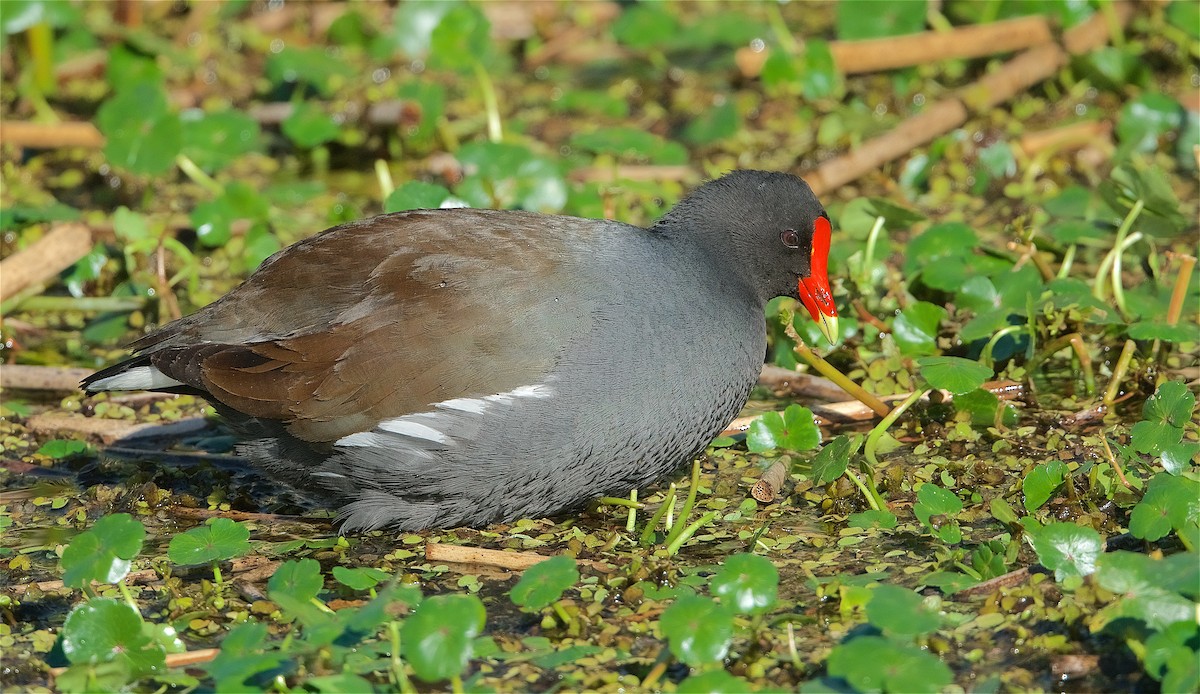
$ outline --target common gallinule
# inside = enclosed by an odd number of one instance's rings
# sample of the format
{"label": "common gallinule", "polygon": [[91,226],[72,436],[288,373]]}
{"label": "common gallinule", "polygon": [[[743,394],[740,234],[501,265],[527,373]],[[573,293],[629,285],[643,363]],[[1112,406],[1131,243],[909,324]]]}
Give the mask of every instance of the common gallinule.
{"label": "common gallinule", "polygon": [[616,222],[522,212],[470,209],[414,210],[340,225],[279,251],[238,288],[214,303],[133,342],[134,356],[85,379],[87,392],[139,389],[198,393],[211,401],[247,439],[238,449],[268,473],[340,507],[345,529],[453,527],[570,511],[601,495],[622,493],[657,480],[700,452],[742,408],[761,368],[766,344],[763,305],[774,296],[798,297],[832,343],[837,323],[826,272],[831,226],[823,208],[804,181],[786,173],[737,171],[701,186],[648,229]]}

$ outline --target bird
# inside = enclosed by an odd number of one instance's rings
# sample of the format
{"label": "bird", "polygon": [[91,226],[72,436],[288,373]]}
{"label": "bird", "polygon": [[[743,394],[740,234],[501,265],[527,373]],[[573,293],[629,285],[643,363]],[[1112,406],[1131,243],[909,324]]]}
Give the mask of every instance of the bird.
{"label": "bird", "polygon": [[278,251],[226,296],[131,343],[131,356],[84,379],[85,392],[144,390],[198,394],[209,400],[242,439],[235,450],[266,474],[325,504],[337,506],[341,532],[476,527],[578,511],[596,497],[626,493],[662,479],[699,455],[742,409],[762,367],[767,344],[764,305],[776,296],[798,299],[831,344],[839,329],[827,269],[832,230],[829,216],[803,179],[787,173],[737,169],[700,185],[647,228],[619,222],[513,210],[423,209],[386,214],[333,227]]}

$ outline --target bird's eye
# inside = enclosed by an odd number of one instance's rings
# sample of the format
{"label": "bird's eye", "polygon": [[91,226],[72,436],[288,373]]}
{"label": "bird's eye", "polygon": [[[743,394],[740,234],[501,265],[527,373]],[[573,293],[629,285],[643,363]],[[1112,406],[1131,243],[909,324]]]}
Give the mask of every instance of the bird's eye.
{"label": "bird's eye", "polygon": [[781,232],[780,237],[782,243],[787,247],[791,249],[798,249],[800,244],[799,235],[794,229],[788,229]]}

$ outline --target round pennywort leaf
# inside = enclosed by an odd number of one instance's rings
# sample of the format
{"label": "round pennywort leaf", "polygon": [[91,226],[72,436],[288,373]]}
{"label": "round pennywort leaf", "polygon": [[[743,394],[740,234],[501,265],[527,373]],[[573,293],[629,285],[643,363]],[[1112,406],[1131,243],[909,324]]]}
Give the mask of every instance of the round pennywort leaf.
{"label": "round pennywort leaf", "polygon": [[437,682],[460,674],[471,658],[474,638],[482,631],[487,613],[480,599],[473,595],[438,595],[425,600],[413,615],[407,618],[402,628],[402,642],[405,659],[412,666],[417,677],[426,682]]}
{"label": "round pennywort leaf", "polygon": [[732,613],[725,607],[708,598],[692,595],[683,595],[663,613],[660,624],[663,635],[667,638],[673,653],[682,661],[693,666],[720,662],[728,651],[733,632]]}
{"label": "round pennywort leaf", "polygon": [[184,565],[204,564],[231,559],[249,552],[249,530],[243,525],[234,522],[226,518],[215,518],[207,525],[194,528],[184,533],[173,537],[168,547],[168,557],[174,563]]}
{"label": "round pennywort leaf", "polygon": [[755,614],[767,611],[773,606],[776,600],[780,574],[772,562],[761,556],[742,553],[728,557],[710,583],[710,588],[713,594],[721,598],[723,604],[742,614]]}
{"label": "round pennywort leaf", "polygon": [[563,592],[575,584],[580,578],[575,559],[565,555],[559,555],[530,567],[511,591],[511,598],[515,604],[528,610],[539,610],[559,599]]}

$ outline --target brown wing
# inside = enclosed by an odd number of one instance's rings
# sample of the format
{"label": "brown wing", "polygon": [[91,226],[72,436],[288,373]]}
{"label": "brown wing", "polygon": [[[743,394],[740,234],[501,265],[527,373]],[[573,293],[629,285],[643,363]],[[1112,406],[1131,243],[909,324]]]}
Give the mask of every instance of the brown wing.
{"label": "brown wing", "polygon": [[[484,210],[435,210],[388,215],[332,229],[275,255],[246,282],[218,302],[134,344],[164,374],[210,393],[214,399],[250,415],[286,421],[290,432],[307,441],[329,441],[370,428],[384,419],[430,410],[431,404],[455,398],[487,396],[542,382],[569,340],[582,332],[591,312],[585,295],[567,292],[578,260],[568,252],[574,235],[591,233],[586,220]],[[528,231],[534,219],[542,226],[536,234]]]}

